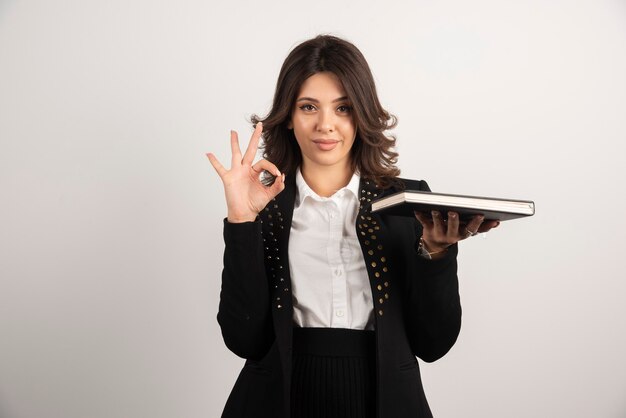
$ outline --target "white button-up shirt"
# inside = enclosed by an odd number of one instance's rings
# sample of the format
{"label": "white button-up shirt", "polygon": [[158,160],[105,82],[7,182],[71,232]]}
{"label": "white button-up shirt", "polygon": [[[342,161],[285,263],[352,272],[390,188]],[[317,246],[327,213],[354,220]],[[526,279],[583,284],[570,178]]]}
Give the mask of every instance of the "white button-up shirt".
{"label": "white button-up shirt", "polygon": [[337,191],[330,197],[320,197],[306,183],[300,171],[297,169],[296,180],[297,190],[289,241],[289,265],[291,276],[294,307],[294,322],[301,327],[325,327],[374,330],[374,324],[372,294],[364,260],[355,227],[358,210],[358,200],[359,176],[355,173],[347,186]]}

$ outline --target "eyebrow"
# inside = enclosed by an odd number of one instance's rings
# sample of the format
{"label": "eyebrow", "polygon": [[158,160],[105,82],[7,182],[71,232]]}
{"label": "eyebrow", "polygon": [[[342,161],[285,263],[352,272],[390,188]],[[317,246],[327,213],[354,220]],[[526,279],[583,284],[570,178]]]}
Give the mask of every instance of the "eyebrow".
{"label": "eyebrow", "polygon": [[[298,99],[297,98],[297,102],[306,101],[310,101],[315,103],[319,103],[319,100],[309,97],[302,97]],[[347,101],[348,99],[348,97],[346,96],[342,96],[342,97],[335,99],[332,101],[333,103],[343,101]]]}

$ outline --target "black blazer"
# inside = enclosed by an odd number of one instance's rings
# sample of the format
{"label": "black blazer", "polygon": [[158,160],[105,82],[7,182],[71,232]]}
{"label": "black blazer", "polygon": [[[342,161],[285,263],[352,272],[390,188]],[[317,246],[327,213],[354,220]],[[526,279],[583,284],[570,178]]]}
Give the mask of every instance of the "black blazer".
{"label": "black blazer", "polygon": [[[398,188],[380,189],[372,182],[361,179],[359,194],[360,207],[355,226],[368,271],[374,303],[375,316],[377,388],[377,418],[413,418],[432,417],[423,389],[416,356],[430,363],[445,355],[456,341],[461,326],[461,316],[456,263],[457,245],[451,246],[442,260],[428,260],[416,254],[416,248],[421,232],[421,225],[413,218],[378,215],[370,212],[371,200],[395,192]],[[225,252],[219,310],[217,317],[225,343],[232,352],[247,360],[225,406],[222,418],[289,418],[292,348],[293,310],[288,255],[288,242],[296,192],[295,177],[288,177],[285,188],[260,214],[256,221],[237,224],[224,223]],[[425,181],[401,180],[407,189],[429,190]]]}

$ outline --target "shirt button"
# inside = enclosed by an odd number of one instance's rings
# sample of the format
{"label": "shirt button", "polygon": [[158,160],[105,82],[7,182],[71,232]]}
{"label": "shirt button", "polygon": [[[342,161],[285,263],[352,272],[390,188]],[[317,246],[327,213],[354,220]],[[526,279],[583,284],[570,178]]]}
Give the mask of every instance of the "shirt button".
{"label": "shirt button", "polygon": [[344,315],[344,311],[342,310],[336,310],[336,316],[339,317],[343,317]]}

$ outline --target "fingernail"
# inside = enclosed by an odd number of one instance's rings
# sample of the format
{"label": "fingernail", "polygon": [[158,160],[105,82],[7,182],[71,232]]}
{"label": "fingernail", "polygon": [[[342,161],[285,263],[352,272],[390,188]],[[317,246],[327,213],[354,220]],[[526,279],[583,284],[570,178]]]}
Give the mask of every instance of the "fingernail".
{"label": "fingernail", "polygon": [[281,176],[281,174],[279,170],[277,169],[275,174],[277,177]]}
{"label": "fingernail", "polygon": [[456,218],[456,213],[452,212],[448,212],[448,217],[450,218],[454,218],[452,219]]}
{"label": "fingernail", "polygon": [[439,216],[439,212],[437,211],[432,211],[431,214],[434,218],[435,217]]}

